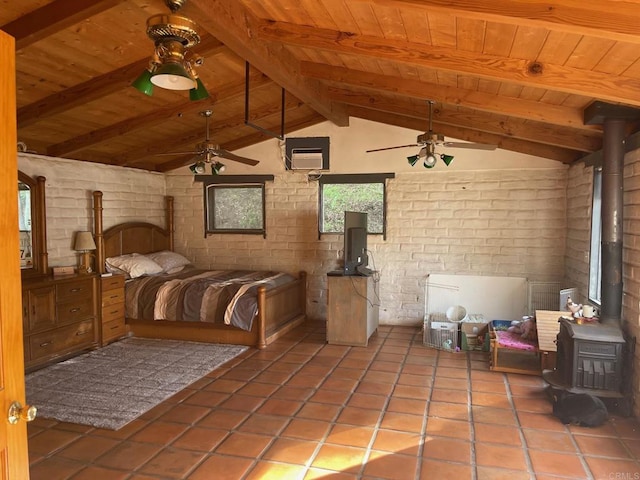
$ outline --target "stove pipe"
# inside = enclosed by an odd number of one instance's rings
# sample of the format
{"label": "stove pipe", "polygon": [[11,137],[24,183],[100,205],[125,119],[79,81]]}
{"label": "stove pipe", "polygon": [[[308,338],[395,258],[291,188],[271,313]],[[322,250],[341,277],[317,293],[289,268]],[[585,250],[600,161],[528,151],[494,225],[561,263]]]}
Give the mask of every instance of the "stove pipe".
{"label": "stove pipe", "polygon": [[625,146],[625,120],[612,118],[604,118],[603,126],[602,204],[601,208],[602,242],[601,316],[602,322],[620,322],[622,306],[622,272],[623,262],[622,258],[623,242],[623,177]]}

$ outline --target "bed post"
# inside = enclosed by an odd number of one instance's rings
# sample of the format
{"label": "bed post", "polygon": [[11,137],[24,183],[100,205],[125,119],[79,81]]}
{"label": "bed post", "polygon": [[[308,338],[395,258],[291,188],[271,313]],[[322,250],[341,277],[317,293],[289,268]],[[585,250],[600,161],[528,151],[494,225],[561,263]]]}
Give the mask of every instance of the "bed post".
{"label": "bed post", "polygon": [[169,250],[174,251],[174,196],[165,196],[166,209],[165,228],[168,232],[169,236]]}
{"label": "bed post", "polygon": [[103,216],[102,199],[103,193],[100,191],[93,191],[93,206],[94,228],[94,232],[96,247],[95,259],[96,261],[96,271],[101,274],[105,272],[105,266],[103,232]]}
{"label": "bed post", "polygon": [[263,349],[267,346],[266,341],[266,288],[264,285],[260,285],[257,290],[258,307],[257,330],[257,338],[256,347],[259,349]]}

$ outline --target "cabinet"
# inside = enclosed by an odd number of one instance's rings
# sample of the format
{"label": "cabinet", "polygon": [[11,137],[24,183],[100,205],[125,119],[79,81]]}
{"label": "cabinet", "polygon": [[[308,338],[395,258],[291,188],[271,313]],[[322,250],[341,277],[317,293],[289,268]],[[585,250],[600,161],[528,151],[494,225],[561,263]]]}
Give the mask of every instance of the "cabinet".
{"label": "cabinet", "polygon": [[125,314],[125,306],[124,275],[115,275],[113,276],[100,278],[101,318],[101,342],[103,346],[126,335]]}
{"label": "cabinet", "polygon": [[25,281],[22,286],[25,359],[25,366],[28,371],[62,357],[68,357],[87,349],[97,347],[99,343],[99,331],[97,327],[97,277],[93,275],[73,276],[54,278],[50,277]]}
{"label": "cabinet", "polygon": [[373,277],[351,276],[333,276],[328,276],[327,341],[330,344],[360,346],[367,346],[369,338],[378,327],[379,303],[379,298],[377,290],[377,283]]}

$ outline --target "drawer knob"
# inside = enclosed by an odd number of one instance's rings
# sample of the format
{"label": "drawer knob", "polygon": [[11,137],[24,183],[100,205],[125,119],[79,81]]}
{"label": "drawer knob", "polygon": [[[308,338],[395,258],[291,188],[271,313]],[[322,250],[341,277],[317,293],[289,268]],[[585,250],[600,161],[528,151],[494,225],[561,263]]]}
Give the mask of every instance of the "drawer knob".
{"label": "drawer knob", "polygon": [[41,343],[39,346],[43,348],[48,346],[52,344],[53,343],[52,341],[48,341],[48,342]]}
{"label": "drawer knob", "polygon": [[25,405],[24,408],[21,403],[15,400],[10,406],[8,412],[8,420],[10,424],[17,424],[21,420],[25,420],[26,422],[30,422],[36,418],[37,412],[37,408],[34,406]]}

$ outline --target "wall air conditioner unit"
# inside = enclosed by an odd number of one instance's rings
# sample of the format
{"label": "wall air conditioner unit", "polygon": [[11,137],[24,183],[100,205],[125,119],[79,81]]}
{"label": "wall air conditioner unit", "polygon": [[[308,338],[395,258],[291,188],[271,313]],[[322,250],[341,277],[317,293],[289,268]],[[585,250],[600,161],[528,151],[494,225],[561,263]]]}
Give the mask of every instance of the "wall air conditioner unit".
{"label": "wall air conditioner unit", "polygon": [[318,170],[323,168],[323,155],[321,149],[293,149],[291,157],[291,169]]}
{"label": "wall air conditioner unit", "polygon": [[329,137],[290,137],[285,140],[285,164],[287,170],[329,170],[329,162],[330,144]]}

